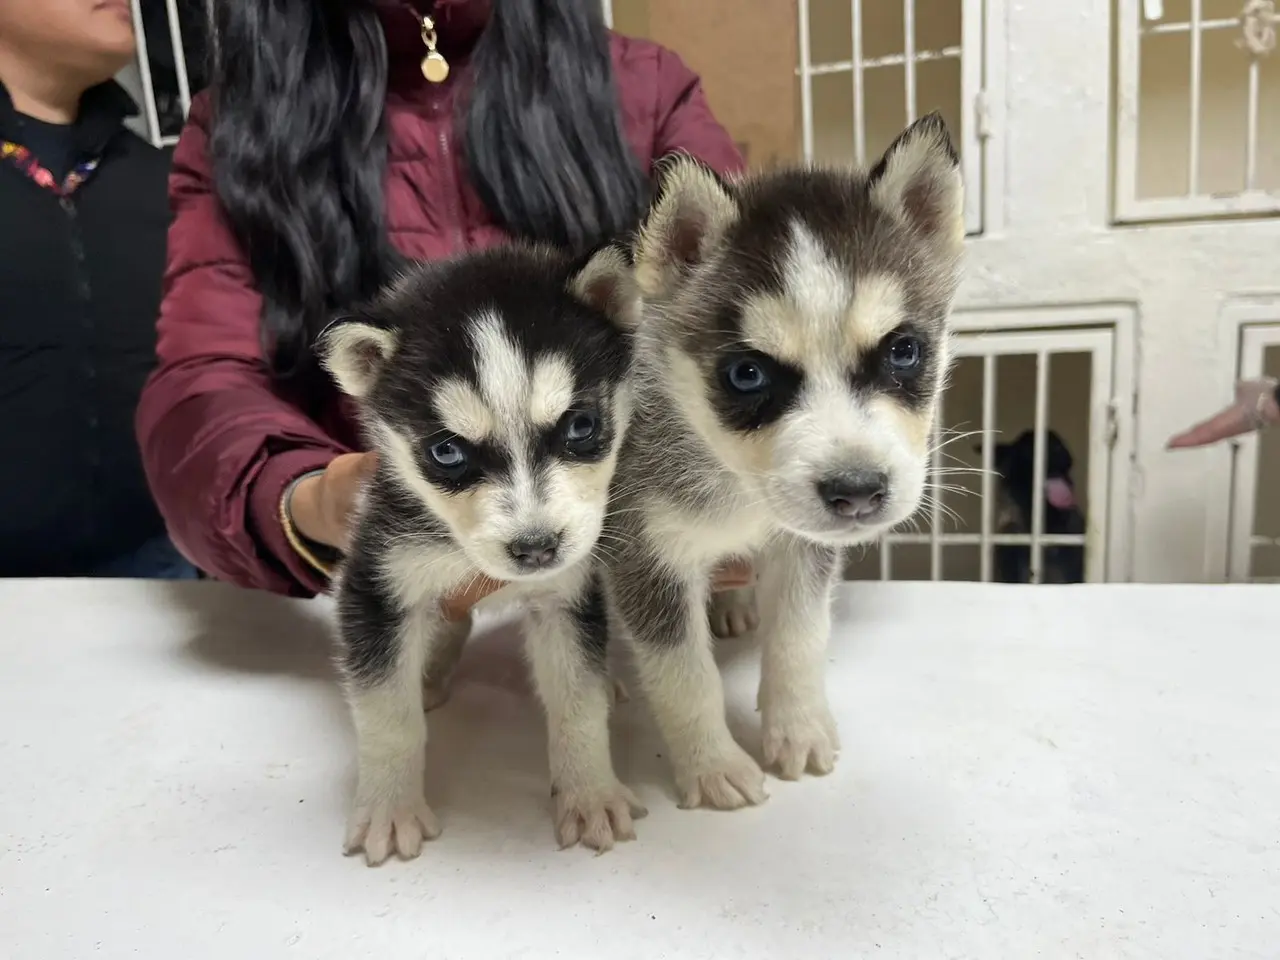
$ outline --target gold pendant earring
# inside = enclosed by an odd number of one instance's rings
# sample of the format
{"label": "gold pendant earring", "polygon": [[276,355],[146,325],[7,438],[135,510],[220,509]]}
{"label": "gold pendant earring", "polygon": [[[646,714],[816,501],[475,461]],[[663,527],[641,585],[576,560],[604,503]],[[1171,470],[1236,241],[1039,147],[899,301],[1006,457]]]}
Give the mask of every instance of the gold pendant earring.
{"label": "gold pendant earring", "polygon": [[443,83],[449,75],[449,64],[437,48],[437,35],[433,19],[429,16],[423,18],[422,31],[422,39],[427,51],[420,64],[422,72],[427,81],[434,84]]}

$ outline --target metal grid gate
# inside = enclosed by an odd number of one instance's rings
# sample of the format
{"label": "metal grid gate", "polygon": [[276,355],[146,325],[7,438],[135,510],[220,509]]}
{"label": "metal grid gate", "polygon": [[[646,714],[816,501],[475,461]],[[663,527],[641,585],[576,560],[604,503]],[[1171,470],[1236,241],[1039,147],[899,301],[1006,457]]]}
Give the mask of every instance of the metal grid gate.
{"label": "metal grid gate", "polygon": [[[984,15],[989,2],[973,0],[798,0],[800,93],[803,155],[806,162],[819,161],[865,165],[887,147],[891,137],[921,114],[936,109],[944,114],[958,140],[966,186],[966,229],[975,234],[983,228],[983,142],[988,132],[988,115],[984,88]],[[817,133],[822,124],[815,116],[815,101],[825,98],[842,104],[849,99],[848,136],[831,148],[819,148]],[[829,84],[830,79],[848,88],[843,90]],[[897,103],[890,116],[886,106]]]}
{"label": "metal grid gate", "polygon": [[1280,18],[1275,0],[1118,0],[1115,214],[1118,223],[1280,213],[1280,62],[1273,55]]}

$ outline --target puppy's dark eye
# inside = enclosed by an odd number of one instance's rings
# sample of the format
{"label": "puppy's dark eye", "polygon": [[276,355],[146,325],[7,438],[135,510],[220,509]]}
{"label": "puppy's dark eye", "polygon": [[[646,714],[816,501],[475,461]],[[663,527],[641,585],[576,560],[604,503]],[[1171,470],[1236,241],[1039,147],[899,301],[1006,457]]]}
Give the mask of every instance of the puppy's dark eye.
{"label": "puppy's dark eye", "polygon": [[435,464],[446,470],[455,471],[465,466],[467,458],[462,446],[456,440],[446,440],[435,443],[428,448],[428,454]]}
{"label": "puppy's dark eye", "polygon": [[765,389],[770,383],[769,377],[762,363],[754,359],[748,358],[741,358],[731,363],[725,370],[724,377],[727,384],[732,390],[741,393],[757,393]]}
{"label": "puppy's dark eye", "polygon": [[918,338],[904,334],[896,334],[891,337],[885,353],[885,362],[890,372],[898,377],[917,373],[923,359],[923,345]]}
{"label": "puppy's dark eye", "polygon": [[579,443],[593,439],[597,429],[597,419],[592,413],[577,413],[570,418],[565,426],[564,435],[567,442],[572,443]]}
{"label": "puppy's dark eye", "polygon": [[559,431],[564,450],[571,455],[589,457],[599,452],[602,442],[602,435],[598,415],[591,411],[571,411],[565,414],[560,423]]}

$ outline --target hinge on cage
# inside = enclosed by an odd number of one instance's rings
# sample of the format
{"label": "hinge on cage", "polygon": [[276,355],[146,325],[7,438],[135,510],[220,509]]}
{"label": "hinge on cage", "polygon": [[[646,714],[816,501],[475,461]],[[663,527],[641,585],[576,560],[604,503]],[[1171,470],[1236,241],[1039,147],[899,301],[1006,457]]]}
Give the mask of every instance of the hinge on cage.
{"label": "hinge on cage", "polygon": [[1108,448],[1113,450],[1118,440],[1120,428],[1119,405],[1117,401],[1113,400],[1107,404],[1106,425],[1106,434],[1105,441]]}
{"label": "hinge on cage", "polygon": [[979,90],[975,96],[974,103],[974,110],[975,128],[978,139],[983,140],[988,139],[991,135],[990,111],[987,96],[985,90]]}

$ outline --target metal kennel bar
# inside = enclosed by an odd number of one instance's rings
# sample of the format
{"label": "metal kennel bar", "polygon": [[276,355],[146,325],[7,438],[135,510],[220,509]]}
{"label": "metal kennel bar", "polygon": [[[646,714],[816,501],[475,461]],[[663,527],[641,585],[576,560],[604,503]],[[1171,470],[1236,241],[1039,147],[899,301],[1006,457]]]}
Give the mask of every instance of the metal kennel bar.
{"label": "metal kennel bar", "polygon": [[942,530],[943,518],[942,498],[945,485],[941,481],[944,476],[941,465],[943,453],[942,424],[945,398],[939,398],[938,410],[933,423],[931,439],[932,447],[932,459],[934,478],[931,489],[926,488],[930,497],[929,506],[931,515],[930,528],[930,562],[931,580],[938,581],[943,579],[942,537],[938,532]]}
{"label": "metal kennel bar", "polygon": [[980,580],[985,583],[992,581],[992,549],[994,529],[994,449],[996,441],[996,355],[988,354],[983,357],[983,384],[981,438],[981,532],[979,536],[980,550]]}
{"label": "metal kennel bar", "polygon": [[904,69],[906,120],[908,124],[916,119],[917,107],[915,35],[915,0],[904,0]]}
{"label": "metal kennel bar", "polygon": [[867,164],[865,96],[864,72],[867,66],[863,59],[863,44],[862,33],[863,15],[862,0],[852,0],[851,57],[850,68],[852,72],[855,144],[855,161],[860,167]]}
{"label": "metal kennel bar", "polygon": [[[1045,490],[1048,424],[1049,363],[1046,352],[1042,349],[1036,353],[1035,414],[1034,420],[1033,490],[1038,492]],[[1032,498],[1032,517],[1030,541],[1030,555],[1031,583],[1042,582],[1042,561],[1043,557],[1042,538],[1045,534],[1044,527],[1044,495],[1039,493]]]}
{"label": "metal kennel bar", "polygon": [[1190,0],[1190,79],[1188,185],[1188,195],[1193,196],[1199,194],[1200,174],[1200,116],[1203,91],[1203,73],[1202,64],[1203,30],[1201,26],[1201,0]]}
{"label": "metal kennel bar", "polygon": [[1259,132],[1260,64],[1259,58],[1253,57],[1249,64],[1246,124],[1245,191],[1254,191],[1258,186],[1257,179],[1257,163]]}

